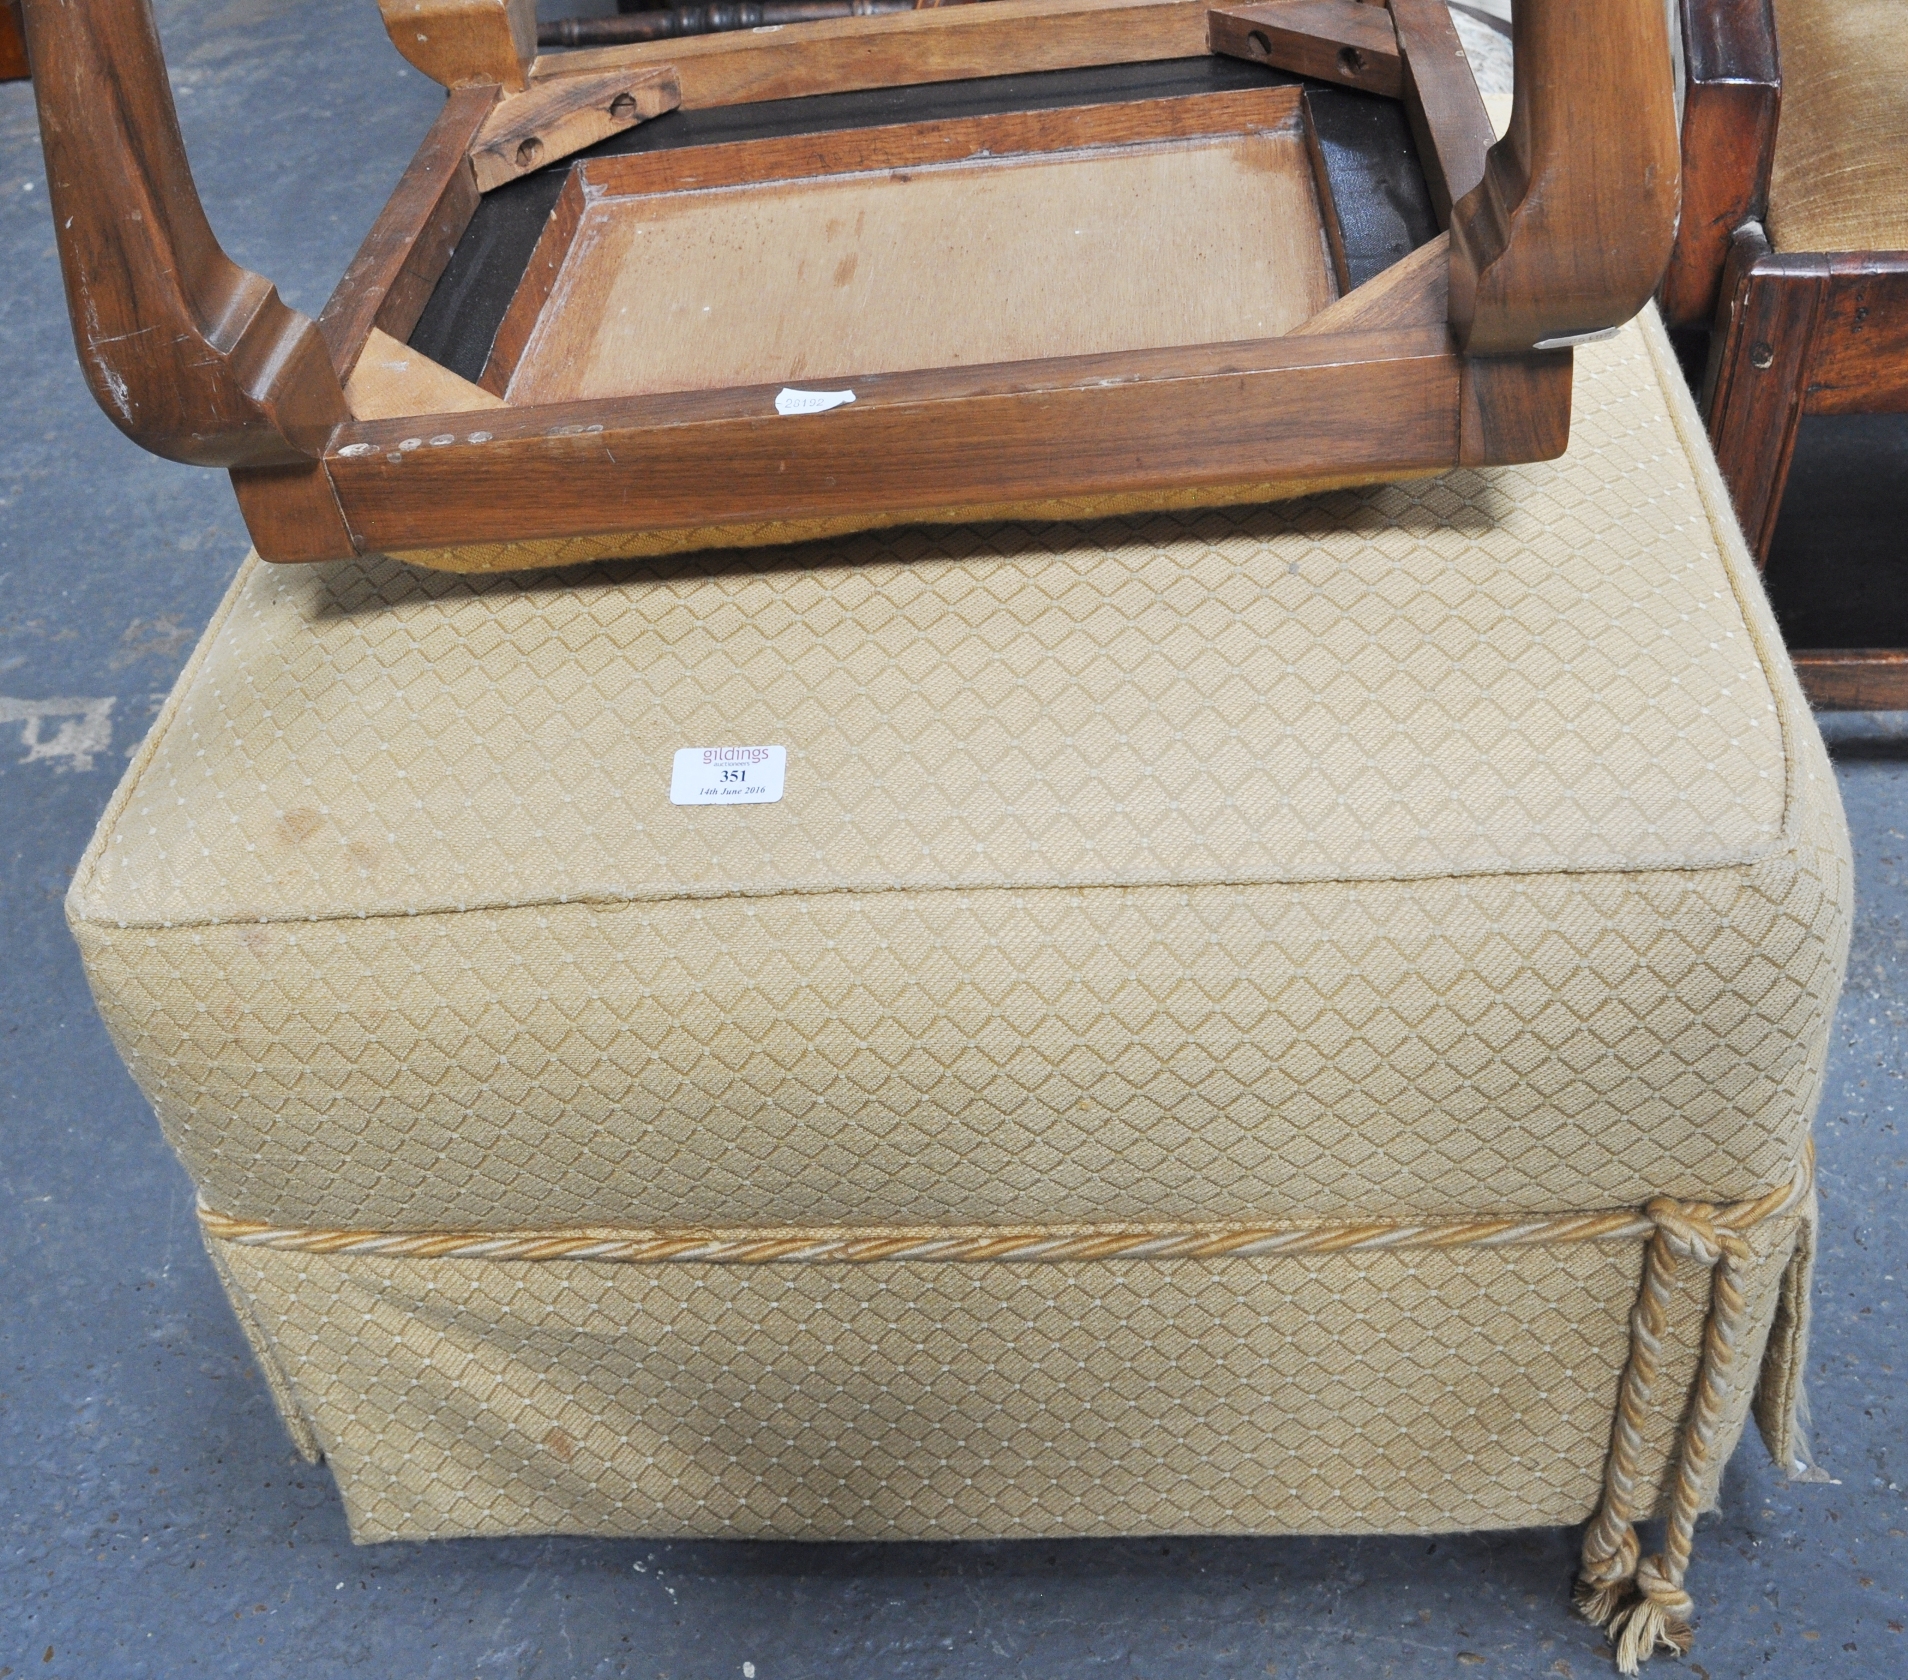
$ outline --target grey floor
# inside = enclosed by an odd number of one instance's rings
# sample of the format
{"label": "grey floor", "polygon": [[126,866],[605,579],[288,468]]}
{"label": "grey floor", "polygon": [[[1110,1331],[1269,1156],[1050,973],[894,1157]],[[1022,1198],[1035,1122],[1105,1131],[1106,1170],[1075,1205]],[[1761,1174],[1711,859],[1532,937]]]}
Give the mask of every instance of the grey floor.
{"label": "grey floor", "polygon": [[[68,876],[115,780],[246,547],[224,478],[153,461],[120,438],[85,396],[67,334],[29,89],[0,87],[0,1039],[0,1679],[132,1676],[697,1677],[1089,1675],[1595,1675],[1610,1671],[1597,1633],[1565,1613],[1575,1535],[1551,1530],[1455,1539],[834,1546],[533,1541],[351,1547],[330,1477],[293,1456],[195,1237],[189,1188],[96,1021],[60,911]],[[1908,1088],[1908,718],[1837,720],[1832,732],[1859,863],[1859,925],[1820,1130],[1827,1227],[1811,1375],[1822,1482],[1785,1483],[1750,1441],[1728,1471],[1722,1512],[1703,1524],[1693,1582],[1701,1619],[1695,1676],[1908,1673],[1908,1517],[1901,1485],[1908,1350],[1900,1345]],[[371,0],[172,0],[159,6],[189,145],[227,247],[314,313],[429,118],[436,96],[385,45]]]}

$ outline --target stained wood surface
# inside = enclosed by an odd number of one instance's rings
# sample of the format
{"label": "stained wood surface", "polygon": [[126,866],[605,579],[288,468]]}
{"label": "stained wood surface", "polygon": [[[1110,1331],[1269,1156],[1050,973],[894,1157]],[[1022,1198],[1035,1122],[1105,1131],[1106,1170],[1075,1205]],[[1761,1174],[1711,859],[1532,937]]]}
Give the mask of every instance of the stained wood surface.
{"label": "stained wood surface", "polygon": [[452,414],[503,407],[500,397],[467,381],[390,336],[374,328],[346,384],[345,393],[353,418],[364,420]]}
{"label": "stained wood surface", "polygon": [[[1444,0],[1391,0],[1390,10],[1404,70],[1404,99],[1422,164],[1441,223],[1448,223],[1453,205],[1481,181],[1494,132],[1466,56]],[[1524,0],[1524,5],[1551,3],[1555,0]]]}
{"label": "stained wood surface", "polygon": [[1442,325],[1448,317],[1448,235],[1442,234],[1365,284],[1349,292],[1293,330],[1293,336],[1385,331]]}
{"label": "stained wood surface", "polygon": [[945,119],[891,123],[695,147],[603,157],[586,161],[593,185],[606,195],[673,193],[829,175],[982,163],[1012,155],[1084,151],[1257,132],[1296,133],[1303,90],[1295,85],[1263,84],[1242,90],[1008,111]]}
{"label": "stained wood surface", "polygon": [[1805,695],[1816,710],[1853,710],[1876,711],[1908,709],[1908,648],[1849,648],[1828,650],[1798,650],[1791,656]]}
{"label": "stained wood surface", "polygon": [[1464,358],[1459,393],[1459,465],[1476,467],[1549,460],[1561,456],[1568,446],[1574,354],[1566,350],[1528,353],[1521,356],[1469,356]]}
{"label": "stained wood surface", "polygon": [[523,90],[536,49],[536,0],[377,0],[388,33],[396,49],[422,73],[450,89],[488,84],[511,90]]}
{"label": "stained wood surface", "polygon": [[108,417],[134,441],[157,454],[192,464],[222,466],[294,461],[320,451],[332,427],[346,416],[342,389],[315,323],[284,304],[268,281],[231,261],[212,233],[190,175],[148,0],[91,0],[80,4],[34,4],[26,15],[54,225],[78,353],[90,388]]}
{"label": "stained wood surface", "polygon": [[672,67],[660,66],[619,73],[566,77],[505,96],[492,108],[471,145],[470,159],[478,191],[484,192],[674,108],[680,103],[680,86]]}
{"label": "stained wood surface", "polygon": [[1708,324],[1716,310],[1730,239],[1745,222],[1764,218],[1780,104],[1780,79],[1772,0],[1681,0],[1685,71],[1681,143],[1683,172],[1681,212],[1675,241],[1659,294],[1660,311],[1671,325]]}
{"label": "stained wood surface", "polygon": [[498,328],[478,384],[501,397],[505,393],[531,339],[537,329],[571,252],[587,204],[583,171],[574,167],[566,176],[558,200],[546,222],[523,277]]}
{"label": "stained wood surface", "polygon": [[[1667,263],[1678,215],[1680,164],[1663,0],[1520,0],[1512,22],[1517,85],[1508,131],[1489,153],[1482,183],[1453,209],[1451,323],[1461,345],[1476,355],[1514,355],[1608,329],[1630,319],[1655,290]],[[1413,61],[1405,19],[1427,5],[1447,17],[1442,0],[1394,0],[1401,42]]]}
{"label": "stained wood surface", "polygon": [[0,0],[0,82],[24,79],[30,74],[20,12],[11,0]]}
{"label": "stained wood surface", "polygon": [[1326,476],[1383,479],[1436,470],[1455,459],[1459,362],[1442,327],[1390,334],[1284,338],[1256,344],[1122,353],[1042,364],[873,376],[857,384],[857,403],[822,414],[781,417],[772,409],[777,387],[496,410],[443,446],[400,447],[413,432],[401,421],[346,425],[328,462],[345,517],[360,544],[373,550],[847,513],[989,505],[1044,497]]}
{"label": "stained wood surface", "polygon": [[749,32],[546,55],[534,62],[533,73],[538,79],[659,64],[676,66],[686,109],[885,87],[1202,55],[1206,50],[1206,0],[988,0],[985,4],[930,8],[914,12]]}
{"label": "stained wood surface", "polygon": [[1294,87],[1253,93],[985,118],[590,162],[579,167],[583,203],[568,250],[507,388],[512,403],[539,403],[1044,358],[1277,337],[1334,299]]}
{"label": "stained wood surface", "polygon": [[1707,399],[1708,425],[1717,460],[1751,550],[1760,566],[1766,559],[1793,453],[1816,326],[1829,290],[1828,258],[1821,256],[1774,257],[1757,226],[1737,233],[1723,281],[1724,300],[1714,341]]}
{"label": "stained wood surface", "polygon": [[232,469],[230,477],[250,539],[261,556],[279,562],[320,562],[342,559],[363,551],[346,523],[326,462],[308,462],[298,465]]}
{"label": "stained wood surface", "polygon": [[1908,253],[1846,253],[1829,257],[1829,277],[1820,317],[1816,323],[1805,374],[1804,409],[1809,414],[1898,413],[1908,411]]}
{"label": "stained wood surface", "polygon": [[319,328],[329,345],[334,365],[348,375],[374,326],[397,339],[405,340],[426,306],[437,281],[481,198],[466,154],[497,98],[495,87],[481,86],[453,92],[319,317]]}
{"label": "stained wood surface", "polygon": [[1208,14],[1209,49],[1390,98],[1402,98],[1404,87],[1403,66],[1388,10],[1384,6],[1360,4],[1358,0],[1271,0],[1267,4],[1216,8]]}

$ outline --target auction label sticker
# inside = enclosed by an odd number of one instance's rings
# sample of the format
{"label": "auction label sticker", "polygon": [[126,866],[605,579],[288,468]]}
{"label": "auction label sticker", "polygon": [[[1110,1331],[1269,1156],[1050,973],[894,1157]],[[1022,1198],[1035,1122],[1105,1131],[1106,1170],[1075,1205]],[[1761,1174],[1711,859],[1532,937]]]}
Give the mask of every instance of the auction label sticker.
{"label": "auction label sticker", "polygon": [[745,804],[778,802],[783,796],[786,764],[786,747],[771,746],[684,747],[674,753],[670,791],[671,802],[676,805]]}
{"label": "auction label sticker", "polygon": [[775,400],[775,407],[779,415],[815,414],[853,403],[856,399],[852,389],[833,391],[807,390],[789,387],[781,389]]}

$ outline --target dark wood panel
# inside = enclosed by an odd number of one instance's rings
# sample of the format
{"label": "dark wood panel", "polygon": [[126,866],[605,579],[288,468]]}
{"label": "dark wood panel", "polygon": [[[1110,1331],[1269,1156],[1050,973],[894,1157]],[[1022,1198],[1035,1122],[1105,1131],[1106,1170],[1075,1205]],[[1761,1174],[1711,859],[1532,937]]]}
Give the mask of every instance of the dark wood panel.
{"label": "dark wood panel", "polygon": [[987,4],[821,22],[796,27],[569,52],[537,59],[532,78],[645,65],[672,64],[680,78],[684,110],[857,90],[1190,56],[1206,52],[1206,0],[993,0]]}
{"label": "dark wood panel", "polygon": [[1810,414],[1892,413],[1908,411],[1908,253],[1870,253],[1831,257],[1826,294],[1810,351],[1803,407]]}
{"label": "dark wood panel", "polygon": [[982,155],[1000,157],[1178,138],[1298,129],[1302,93],[1299,87],[1272,85],[1245,91],[993,114],[600,158],[579,165],[591,190],[615,196],[689,191],[788,179],[964,162]]}
{"label": "dark wood panel", "polygon": [[478,205],[480,196],[467,154],[496,101],[498,90],[490,85],[453,91],[333,293],[317,321],[341,377],[349,376],[374,326],[403,342],[422,313],[443,270]]}
{"label": "dark wood panel", "polygon": [[[1375,478],[1437,469],[1455,459],[1458,364],[1441,329],[1071,359],[1062,383],[1034,385],[1028,365],[856,379],[857,403],[822,415],[782,417],[771,412],[776,387],[491,413],[447,421],[442,448],[403,426],[383,422],[347,427],[352,452],[329,460],[346,518],[360,544],[376,549],[854,512],[871,514],[1079,494],[1369,472]],[[1021,388],[988,392],[989,379]]]}
{"label": "dark wood panel", "polygon": [[1724,279],[1724,302],[1709,379],[1708,424],[1718,463],[1757,564],[1765,560],[1793,451],[1815,325],[1829,284],[1826,258],[1771,256],[1758,228],[1737,234]]}
{"label": "dark wood panel", "polygon": [[1780,80],[1771,0],[1681,0],[1686,65],[1682,130],[1683,182],[1682,209],[1676,239],[1659,294],[1661,311],[1671,326],[1706,324],[1714,317],[1731,237],[1746,222],[1764,217],[1780,102]]}
{"label": "dark wood panel", "polygon": [[1908,710],[1908,649],[1851,649],[1801,650],[1791,655],[1805,695],[1817,710]]}

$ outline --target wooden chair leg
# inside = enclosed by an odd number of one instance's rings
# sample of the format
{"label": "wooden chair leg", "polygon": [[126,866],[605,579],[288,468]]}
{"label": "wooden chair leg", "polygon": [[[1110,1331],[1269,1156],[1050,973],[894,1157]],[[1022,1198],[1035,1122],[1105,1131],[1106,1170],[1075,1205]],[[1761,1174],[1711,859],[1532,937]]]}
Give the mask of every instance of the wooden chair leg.
{"label": "wooden chair leg", "polygon": [[1761,229],[1752,224],[1736,233],[1724,281],[1705,394],[1706,420],[1720,467],[1758,567],[1765,563],[1792,456],[1806,391],[1812,341],[1828,288],[1828,260],[1818,256],[1779,257],[1771,253]]}

